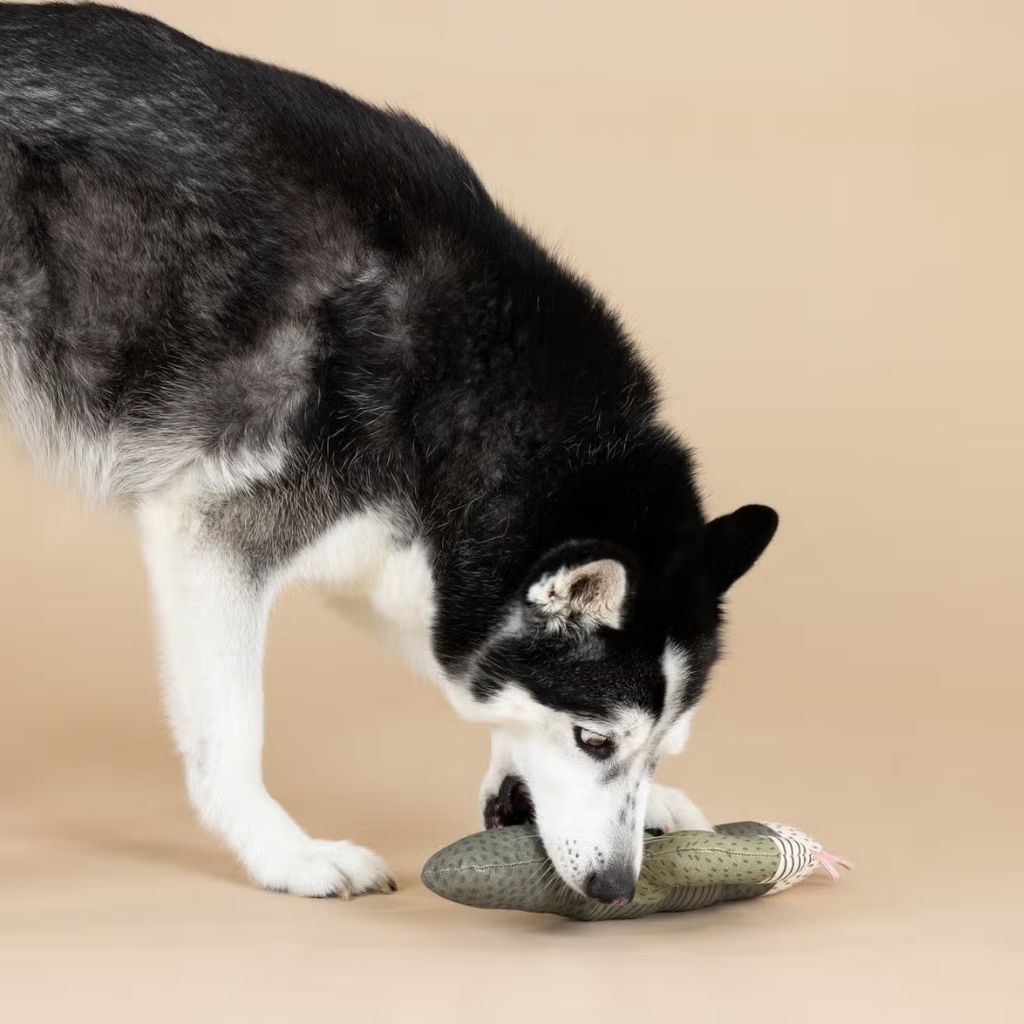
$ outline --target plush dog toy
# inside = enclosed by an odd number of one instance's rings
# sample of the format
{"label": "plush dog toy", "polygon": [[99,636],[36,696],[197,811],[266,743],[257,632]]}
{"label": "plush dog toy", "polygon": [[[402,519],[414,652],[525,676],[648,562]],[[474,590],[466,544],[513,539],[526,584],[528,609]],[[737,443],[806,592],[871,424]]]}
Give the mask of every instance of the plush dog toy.
{"label": "plush dog toy", "polygon": [[423,868],[422,880],[428,888],[443,898],[474,907],[545,912],[583,920],[631,918],[662,912],[691,910],[722,902],[773,894],[804,880],[820,866],[837,879],[837,866],[852,867],[844,858],[825,852],[819,842],[789,826],[759,822],[739,822],[717,826],[715,832],[689,831],[645,837],[643,861],[633,900],[622,904],[606,904],[583,896],[568,887],[557,874],[531,826],[510,826],[470,835],[435,853]]}

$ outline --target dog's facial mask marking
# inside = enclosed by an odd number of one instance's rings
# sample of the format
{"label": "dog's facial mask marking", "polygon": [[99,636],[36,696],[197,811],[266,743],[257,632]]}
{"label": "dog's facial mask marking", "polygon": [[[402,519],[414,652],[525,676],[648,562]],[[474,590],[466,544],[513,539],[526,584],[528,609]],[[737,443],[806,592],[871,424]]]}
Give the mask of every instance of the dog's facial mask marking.
{"label": "dog's facial mask marking", "polygon": [[[647,798],[648,764],[647,752],[652,726],[650,715],[637,709],[621,713],[615,722],[601,723],[601,735],[589,726],[573,725],[571,715],[550,711],[539,727],[529,730],[513,728],[496,730],[495,747],[508,774],[501,781],[496,793],[485,805],[485,825],[490,828],[532,821],[561,877],[576,891],[610,901],[629,898],[639,869],[641,840]],[[586,741],[591,738],[601,741],[594,745]]]}
{"label": "dog's facial mask marking", "polygon": [[624,560],[594,551],[590,545],[566,545],[547,556],[509,615],[507,627],[482,657],[472,691],[495,725],[494,758],[484,785],[486,827],[532,821],[561,877],[575,890],[613,899],[627,895],[638,870],[650,777],[663,756],[681,751],[688,737],[692,710],[715,655],[720,602],[731,585],[752,566],[772,538],[778,520],[773,510],[760,506],[747,506],[710,522],[691,535],[666,567],[666,606],[658,610],[666,623],[660,658],[635,639],[649,623],[630,621],[631,580]]}
{"label": "dog's facial mask marking", "polygon": [[544,559],[508,617],[508,628],[491,644],[481,662],[474,688],[494,716],[494,759],[484,787],[484,816],[487,827],[533,821],[561,877],[577,891],[612,900],[629,897],[638,871],[648,778],[655,762],[653,740],[666,689],[658,659],[619,649],[622,625],[627,616],[630,581],[623,561],[581,545],[562,547]]}

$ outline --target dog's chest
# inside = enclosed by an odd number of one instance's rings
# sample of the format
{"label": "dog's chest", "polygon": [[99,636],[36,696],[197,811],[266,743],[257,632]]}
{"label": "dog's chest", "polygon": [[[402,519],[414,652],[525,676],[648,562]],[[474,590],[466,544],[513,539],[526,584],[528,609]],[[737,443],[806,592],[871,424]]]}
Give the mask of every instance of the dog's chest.
{"label": "dog's chest", "polygon": [[434,583],[426,550],[421,542],[404,540],[395,522],[382,511],[368,511],[347,516],[294,559],[287,568],[283,582],[294,580],[313,583],[327,592],[331,604],[351,619],[385,633],[418,668],[431,674],[435,666],[430,649],[430,635],[435,606]]}

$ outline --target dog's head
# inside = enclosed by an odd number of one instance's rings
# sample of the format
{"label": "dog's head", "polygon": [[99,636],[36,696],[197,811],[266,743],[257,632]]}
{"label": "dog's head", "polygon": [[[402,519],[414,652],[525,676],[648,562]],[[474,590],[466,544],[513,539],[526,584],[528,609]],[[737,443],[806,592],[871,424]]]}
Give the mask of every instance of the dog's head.
{"label": "dog's head", "polygon": [[493,725],[495,757],[489,777],[493,792],[483,793],[487,827],[532,820],[558,873],[574,890],[607,901],[630,899],[638,872],[649,781],[662,756],[682,750],[689,731],[690,715],[717,654],[722,598],[733,582],[749,569],[771,539],[777,524],[777,514],[763,506],[749,506],[689,531],[664,565],[636,566],[627,551],[592,542],[569,542],[548,553],[534,568],[510,607],[506,622],[479,657],[471,679],[476,716]]}

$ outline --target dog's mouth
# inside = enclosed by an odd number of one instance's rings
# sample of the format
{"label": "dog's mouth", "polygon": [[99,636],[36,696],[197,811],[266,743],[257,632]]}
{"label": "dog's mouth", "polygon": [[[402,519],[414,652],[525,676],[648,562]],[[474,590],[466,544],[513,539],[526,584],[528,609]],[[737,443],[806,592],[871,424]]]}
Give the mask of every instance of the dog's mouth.
{"label": "dog's mouth", "polygon": [[520,777],[510,775],[505,777],[497,794],[487,800],[484,810],[484,825],[487,830],[513,825],[530,824],[535,820],[533,804],[528,787]]}

